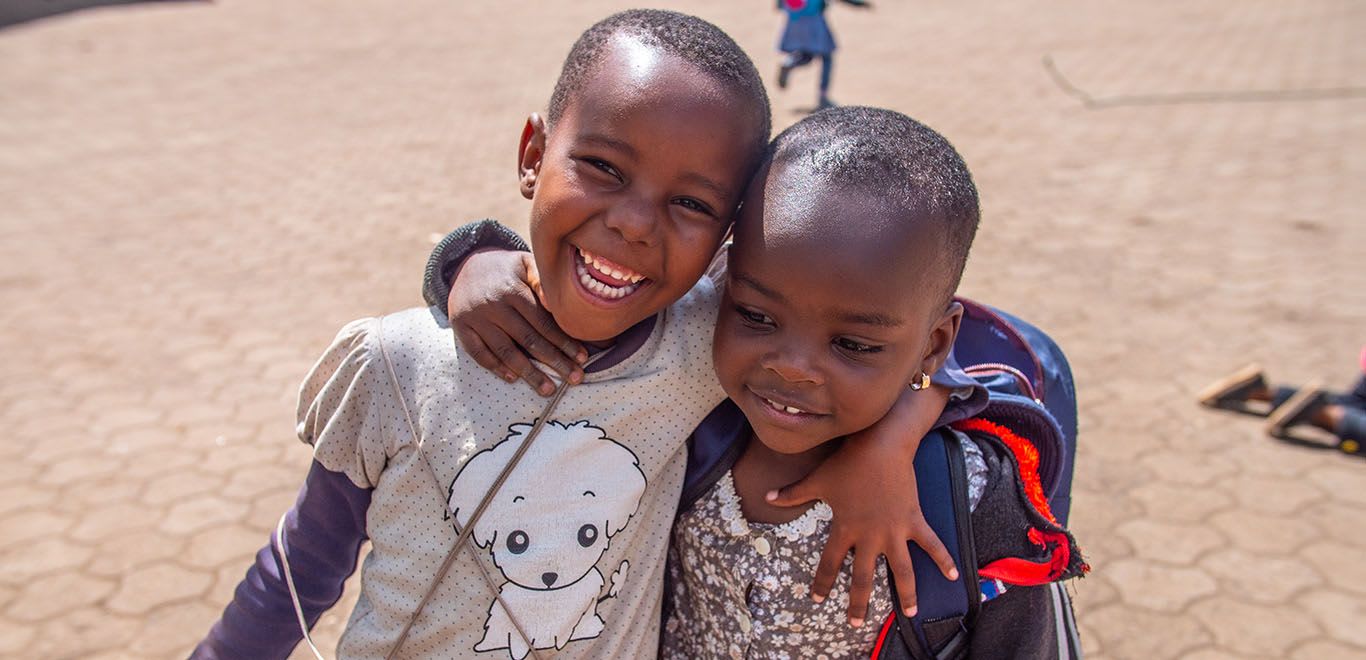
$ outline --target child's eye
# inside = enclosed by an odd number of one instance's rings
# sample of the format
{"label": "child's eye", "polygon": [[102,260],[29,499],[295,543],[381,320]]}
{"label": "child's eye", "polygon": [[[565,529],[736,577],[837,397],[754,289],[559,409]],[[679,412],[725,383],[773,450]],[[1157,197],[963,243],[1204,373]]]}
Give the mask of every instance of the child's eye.
{"label": "child's eye", "polygon": [[752,326],[769,326],[773,325],[772,319],[766,315],[737,305],[735,310],[745,324]]}
{"label": "child's eye", "polygon": [[841,337],[834,340],[836,346],[847,351],[860,354],[868,354],[880,352],[883,346],[877,346],[863,343],[847,338]]}
{"label": "child's eye", "polygon": [[605,161],[599,159],[588,157],[580,158],[581,161],[586,163],[592,167],[618,180],[622,179],[620,172],[610,164]]}
{"label": "child's eye", "polygon": [[690,198],[677,198],[673,202],[692,211],[711,216],[715,215],[709,206],[697,200]]}

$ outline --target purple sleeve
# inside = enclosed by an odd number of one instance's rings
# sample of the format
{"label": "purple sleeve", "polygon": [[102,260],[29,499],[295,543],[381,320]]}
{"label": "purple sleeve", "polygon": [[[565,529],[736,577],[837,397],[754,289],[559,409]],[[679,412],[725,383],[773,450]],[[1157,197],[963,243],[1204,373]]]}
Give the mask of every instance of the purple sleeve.
{"label": "purple sleeve", "polygon": [[[309,627],[340,598],[345,580],[354,572],[360,547],[367,538],[365,522],[372,491],[354,485],[344,474],[327,470],[315,461],[293,507],[285,514],[284,535],[292,575]],[[261,549],[220,618],[190,657],[205,660],[228,658],[287,658],[302,637],[278,555],[279,544],[273,532],[269,543]]]}

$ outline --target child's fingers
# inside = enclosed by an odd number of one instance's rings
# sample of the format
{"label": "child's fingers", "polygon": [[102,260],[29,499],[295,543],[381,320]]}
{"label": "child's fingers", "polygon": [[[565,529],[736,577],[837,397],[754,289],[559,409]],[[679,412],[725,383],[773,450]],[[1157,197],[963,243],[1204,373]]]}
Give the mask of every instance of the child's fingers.
{"label": "child's fingers", "polygon": [[856,548],[854,559],[848,609],[848,619],[851,626],[855,628],[861,627],[864,623],[873,587],[877,553]]}
{"label": "child's fingers", "polygon": [[812,585],[812,599],[818,603],[823,602],[829,594],[842,567],[844,559],[852,547],[837,531],[832,529],[831,534],[822,552]]}
{"label": "child's fingers", "polygon": [[888,567],[893,576],[897,593],[903,612],[906,616],[911,617],[915,615],[917,606],[916,585],[913,563],[908,548],[902,542],[899,548],[893,548],[886,556]]}
{"label": "child's fingers", "polygon": [[493,349],[496,356],[506,364],[523,380],[542,396],[549,396],[553,394],[556,387],[553,381],[544,373],[539,370],[521,351],[517,346],[509,343],[501,348]]}
{"label": "child's fingers", "polygon": [[564,379],[576,384],[582,380],[582,372],[578,365],[549,339],[545,335],[542,328],[537,327],[534,321],[514,311],[508,317],[499,319],[501,330],[509,336],[517,339],[517,343],[523,351],[535,359],[547,365]]}
{"label": "child's fingers", "polygon": [[793,507],[821,499],[818,486],[812,484],[813,479],[809,476],[797,482],[782,488],[768,491],[765,496],[765,500],[769,503],[781,507]]}
{"label": "child's fingers", "polygon": [[479,336],[497,361],[520,378],[525,381],[542,396],[549,396],[554,393],[555,385],[547,376],[534,366],[518,345],[504,332],[500,329],[489,326]]}
{"label": "child's fingers", "polygon": [[532,297],[518,300],[514,305],[522,315],[545,339],[576,364],[581,364],[587,361],[588,353],[581,343],[567,335],[558,325],[550,314],[538,305],[536,298]]}
{"label": "child's fingers", "polygon": [[508,382],[514,382],[517,378],[516,374],[501,363],[478,335],[468,327],[461,326],[454,328],[453,333],[458,347],[462,349],[478,364],[485,369],[494,373]]}
{"label": "child's fingers", "polygon": [[519,300],[513,305],[520,316],[510,322],[518,324],[516,329],[508,328],[509,335],[523,337],[522,347],[536,359],[550,366],[563,378],[577,384],[582,380],[582,370],[578,366],[588,358],[586,350],[562,331],[551,316],[533,302]]}
{"label": "child's fingers", "polygon": [[928,554],[936,564],[943,575],[950,580],[958,580],[958,574],[953,557],[933,530],[928,524],[922,521],[918,526],[911,539]]}

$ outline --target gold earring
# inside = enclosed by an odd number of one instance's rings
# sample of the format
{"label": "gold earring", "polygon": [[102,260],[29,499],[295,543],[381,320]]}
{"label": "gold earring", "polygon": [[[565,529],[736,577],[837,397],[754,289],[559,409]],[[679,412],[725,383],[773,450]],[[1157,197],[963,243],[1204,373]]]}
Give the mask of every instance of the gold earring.
{"label": "gold earring", "polygon": [[909,388],[914,391],[920,391],[929,387],[931,383],[931,379],[930,375],[922,371],[919,382],[911,383]]}

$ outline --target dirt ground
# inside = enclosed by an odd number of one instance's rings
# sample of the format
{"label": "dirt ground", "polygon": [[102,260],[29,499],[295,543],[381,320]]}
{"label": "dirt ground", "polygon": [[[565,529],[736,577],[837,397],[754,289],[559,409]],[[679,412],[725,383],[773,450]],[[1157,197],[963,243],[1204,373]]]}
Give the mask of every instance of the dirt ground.
{"label": "dirt ground", "polygon": [[[293,437],[294,389],[313,360],[345,321],[420,304],[419,279],[433,236],[474,218],[496,217],[524,229],[528,207],[515,192],[514,147],[525,113],[543,108],[560,61],[577,32],[624,2],[243,1],[132,4],[65,13],[0,27],[0,422],[0,656],[32,658],[182,657],[215,618],[301,480],[310,452]],[[1072,525],[1095,570],[1074,589],[1087,652],[1097,658],[1366,658],[1366,462],[1268,440],[1257,420],[1198,409],[1193,396],[1210,379],[1257,359],[1280,381],[1348,384],[1366,334],[1366,221],[1366,5],[1346,0],[917,2],[882,0],[871,13],[836,6],[829,15],[841,43],[832,95],[841,102],[891,106],[942,130],[963,152],[982,190],[985,215],[963,293],[1004,306],[1050,330],[1071,356],[1078,381],[1082,423]],[[779,18],[768,1],[664,2],[711,19],[735,36],[772,82]],[[770,89],[780,126],[814,104],[815,71],[803,70],[786,92]],[[354,598],[354,586],[316,636],[330,650]]]}

